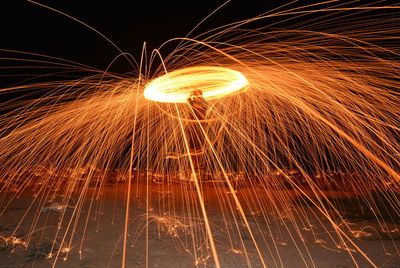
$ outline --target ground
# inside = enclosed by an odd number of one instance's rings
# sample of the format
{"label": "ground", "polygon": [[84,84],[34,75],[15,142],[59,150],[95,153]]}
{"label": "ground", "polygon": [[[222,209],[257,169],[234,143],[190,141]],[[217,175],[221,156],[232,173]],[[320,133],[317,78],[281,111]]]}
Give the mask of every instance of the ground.
{"label": "ground", "polygon": [[[56,257],[48,254],[60,252],[55,267],[121,267],[123,233],[125,214],[125,194],[127,183],[104,184],[100,191],[95,187],[89,187],[82,206],[75,213],[79,213],[79,220],[68,222],[74,215],[74,204],[79,198],[78,194],[71,196],[68,206],[62,206],[62,198],[54,195],[44,197],[36,196],[28,190],[14,198],[7,207],[5,200],[10,200],[12,192],[4,194],[2,204],[5,209],[0,217],[0,267],[51,267]],[[340,240],[330,222],[315,206],[299,201],[297,191],[290,189],[276,189],[262,190],[259,185],[237,187],[236,193],[243,206],[250,228],[268,267],[320,267],[345,268],[356,267],[355,262],[361,267],[373,267],[355,247],[359,247],[378,267],[396,268],[400,266],[400,223],[365,217],[332,218],[341,227],[354,243],[345,245]],[[206,241],[205,223],[201,213],[194,188],[189,182],[165,184],[153,181],[147,184],[143,182],[133,184],[131,208],[129,217],[130,221],[128,232],[127,267],[145,267],[147,258],[149,267],[193,267],[197,264],[201,267],[215,267],[209,244]],[[202,187],[206,207],[217,250],[222,267],[248,267],[244,247],[252,267],[263,267],[245,222],[241,219],[228,188],[224,184],[204,183]],[[65,228],[71,223],[64,245],[60,247]],[[338,196],[331,189],[324,194]],[[145,200],[149,200],[148,210]],[[58,225],[63,216],[62,224]]]}

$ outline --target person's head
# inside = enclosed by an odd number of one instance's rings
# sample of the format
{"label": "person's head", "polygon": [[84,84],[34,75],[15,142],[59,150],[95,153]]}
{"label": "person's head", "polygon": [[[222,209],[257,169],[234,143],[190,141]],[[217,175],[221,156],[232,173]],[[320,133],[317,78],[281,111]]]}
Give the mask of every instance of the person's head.
{"label": "person's head", "polygon": [[202,94],[203,94],[201,90],[197,89],[194,89],[191,94],[193,96],[202,96]]}

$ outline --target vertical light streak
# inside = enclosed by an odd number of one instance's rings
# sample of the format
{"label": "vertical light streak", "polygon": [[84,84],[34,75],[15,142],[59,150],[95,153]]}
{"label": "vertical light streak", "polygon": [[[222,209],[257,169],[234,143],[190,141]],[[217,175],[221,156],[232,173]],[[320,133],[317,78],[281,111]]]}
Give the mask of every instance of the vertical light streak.
{"label": "vertical light streak", "polygon": [[221,267],[214,240],[206,210],[203,197],[197,175],[195,171],[195,167],[191,156],[191,152],[185,131],[184,129],[179,110],[176,104],[175,105],[176,110],[179,120],[179,124],[182,134],[187,153],[188,153],[189,157],[188,157],[190,164],[191,169],[195,184],[196,191],[200,205],[202,213],[204,218],[205,226],[208,238],[215,263],[216,267],[219,268]]}
{"label": "vertical light streak", "polygon": [[[126,200],[126,208],[124,228],[123,248],[122,263],[122,268],[125,268],[126,264],[126,258],[128,230],[129,220],[130,201],[131,197],[131,181],[133,177],[133,163],[135,146],[136,127],[139,103],[139,94],[140,90],[139,89],[141,78],[139,75],[139,80],[137,86],[136,94],[135,107],[134,120],[132,128],[132,139],[130,155],[129,169],[128,174],[129,174],[128,178],[128,182]],[[140,75],[142,71],[143,59],[143,55],[145,51],[146,44],[143,45],[141,61],[140,64],[139,73]]]}

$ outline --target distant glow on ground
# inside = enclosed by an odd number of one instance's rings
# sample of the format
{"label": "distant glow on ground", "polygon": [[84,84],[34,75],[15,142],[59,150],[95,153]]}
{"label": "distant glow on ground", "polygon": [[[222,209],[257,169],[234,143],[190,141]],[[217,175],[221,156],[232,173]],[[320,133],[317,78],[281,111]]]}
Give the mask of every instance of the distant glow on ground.
{"label": "distant glow on ground", "polygon": [[245,90],[249,83],[245,76],[241,72],[226,68],[210,66],[196,66],[176,70],[168,73],[151,81],[146,86],[144,93],[145,98],[158,102],[175,103],[185,103],[193,90],[201,90],[203,93],[203,97],[207,100],[215,99]]}

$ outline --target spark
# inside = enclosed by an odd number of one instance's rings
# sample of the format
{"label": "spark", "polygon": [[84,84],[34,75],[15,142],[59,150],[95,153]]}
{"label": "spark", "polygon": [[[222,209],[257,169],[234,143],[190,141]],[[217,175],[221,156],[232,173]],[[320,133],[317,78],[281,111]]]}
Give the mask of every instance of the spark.
{"label": "spark", "polygon": [[0,235],[0,239],[1,239],[8,245],[12,246],[14,248],[18,246],[25,248],[27,247],[27,243],[20,238],[19,238],[15,236],[5,237]]}

